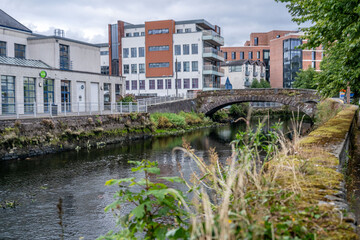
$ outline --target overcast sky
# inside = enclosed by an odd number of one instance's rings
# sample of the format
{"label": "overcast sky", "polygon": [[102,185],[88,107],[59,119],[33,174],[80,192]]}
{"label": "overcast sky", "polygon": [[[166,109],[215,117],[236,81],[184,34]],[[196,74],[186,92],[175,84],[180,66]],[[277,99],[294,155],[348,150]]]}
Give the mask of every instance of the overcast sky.
{"label": "overcast sky", "polygon": [[55,28],[64,29],[66,37],[93,43],[107,42],[107,24],[121,20],[135,24],[142,24],[146,21],[172,19],[176,21],[196,19],[204,19],[212,24],[221,26],[226,46],[242,46],[252,32],[264,32],[272,30],[298,30],[298,26],[293,22],[284,4],[275,2],[274,0],[155,0],[48,0],[1,0],[1,9],[36,33],[48,35],[53,35]]}

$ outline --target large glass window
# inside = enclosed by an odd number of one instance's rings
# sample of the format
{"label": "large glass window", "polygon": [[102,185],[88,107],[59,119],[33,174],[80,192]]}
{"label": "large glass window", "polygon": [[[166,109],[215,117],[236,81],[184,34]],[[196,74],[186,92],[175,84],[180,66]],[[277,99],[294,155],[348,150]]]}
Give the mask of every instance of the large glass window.
{"label": "large glass window", "polygon": [[65,45],[59,44],[60,56],[60,69],[67,70],[71,69],[70,68],[70,64],[69,51],[69,46]]}
{"label": "large glass window", "polygon": [[190,62],[186,61],[184,61],[183,64],[183,71],[185,72],[189,72],[190,70]]}
{"label": "large glass window", "polygon": [[189,44],[184,44],[183,47],[183,55],[189,55]]}
{"label": "large glass window", "polygon": [[145,64],[139,64],[139,73],[145,73]]}
{"label": "large glass window", "polygon": [[181,55],[181,45],[175,45],[175,55]]}
{"label": "large glass window", "polygon": [[106,110],[110,110],[111,108],[111,84],[109,83],[104,83],[104,109]]}
{"label": "large glass window", "polygon": [[194,72],[198,71],[198,61],[192,61],[192,71]]}
{"label": "large glass window", "polygon": [[163,89],[163,79],[158,79],[157,82],[157,89]]}
{"label": "large glass window", "polygon": [[287,39],[283,41],[283,87],[286,88],[292,88],[292,85],[298,72],[302,67],[302,51],[300,48],[296,48],[302,44],[302,43],[300,39]]}
{"label": "large glass window", "polygon": [[14,47],[15,53],[15,58],[25,58],[25,52],[26,46],[21,44],[15,44],[15,49]]}
{"label": "large glass window", "polygon": [[181,62],[176,62],[175,71],[177,72],[181,72]]}
{"label": "large glass window", "polygon": [[145,90],[145,80],[139,80],[139,90]]}
{"label": "large glass window", "polygon": [[68,80],[61,80],[61,98],[62,108],[62,112],[70,112],[71,110],[71,98],[70,85],[70,81]]}
{"label": "large glass window", "polygon": [[124,64],[123,66],[123,70],[124,74],[129,74],[129,64]]}
{"label": "large glass window", "polygon": [[2,114],[14,114],[16,113],[15,108],[15,77],[13,76],[3,76],[5,75],[1,76],[1,85],[2,105]]}
{"label": "large glass window", "polygon": [[115,96],[116,102],[120,100],[121,99],[122,91],[122,85],[120,84],[115,84]]}
{"label": "large glass window", "polygon": [[184,85],[183,83],[184,89],[189,89],[190,87],[190,79],[184,79],[183,82],[184,80]]}
{"label": "large glass window", "polygon": [[145,52],[144,47],[139,47],[138,52],[139,50],[139,57],[144,57],[145,56]]}
{"label": "large glass window", "polygon": [[136,74],[137,72],[137,64],[131,64],[131,72],[132,74]]}
{"label": "large glass window", "polygon": [[123,58],[128,58],[129,56],[129,48],[124,48],[123,51]]}
{"label": "large glass window", "polygon": [[163,45],[165,46],[149,46],[149,51],[167,51],[169,50],[169,46],[167,45]]}
{"label": "large glass window", "polygon": [[44,79],[43,84],[43,91],[44,91],[43,95],[44,99],[44,110],[45,112],[49,112],[51,108],[52,103],[54,103],[54,80],[52,79]]}
{"label": "large glass window", "polygon": [[131,58],[136,58],[137,56],[137,48],[131,48]]}
{"label": "large glass window", "polygon": [[192,81],[192,86],[193,90],[194,88],[198,88],[199,87],[198,84],[198,78],[193,78]]}
{"label": "large glass window", "polygon": [[36,82],[35,78],[24,77],[23,81],[24,95],[24,113],[34,113],[34,102],[36,102],[36,97],[35,80]]}
{"label": "large glass window", "polygon": [[171,89],[172,87],[171,83],[171,79],[167,79],[164,81],[166,81],[165,85],[166,84],[165,88],[166,86],[166,89]]}
{"label": "large glass window", "polygon": [[157,34],[164,34],[169,33],[169,29],[167,28],[163,28],[165,29],[156,29],[148,30],[148,34],[150,35]]}
{"label": "large glass window", "polygon": [[6,42],[2,41],[0,41],[0,56],[5,56],[6,58],[7,54],[6,47]]}
{"label": "large glass window", "polygon": [[131,83],[131,90],[137,90],[137,80],[132,80]]}
{"label": "large glass window", "polygon": [[198,44],[193,44],[191,45],[192,47],[192,54],[198,54]]}
{"label": "large glass window", "polygon": [[155,90],[155,80],[149,80],[149,89],[153,90],[154,88]]}
{"label": "large glass window", "polygon": [[134,32],[133,36],[136,37],[140,36],[139,35],[139,32]]}
{"label": "large glass window", "polygon": [[241,72],[242,70],[242,66],[240,65],[236,66],[231,66],[230,65],[229,72]]}
{"label": "large glass window", "polygon": [[160,68],[169,67],[169,62],[165,62],[161,63],[149,63],[149,68]]}

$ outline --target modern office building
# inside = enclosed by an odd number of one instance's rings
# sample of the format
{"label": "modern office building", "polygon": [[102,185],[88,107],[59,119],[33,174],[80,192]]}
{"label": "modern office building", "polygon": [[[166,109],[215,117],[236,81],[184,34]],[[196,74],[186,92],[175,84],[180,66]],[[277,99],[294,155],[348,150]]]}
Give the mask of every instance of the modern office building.
{"label": "modern office building", "polygon": [[159,96],[179,94],[185,94],[190,90],[208,90],[220,88],[221,77],[224,75],[220,68],[220,63],[224,61],[224,58],[220,48],[224,44],[224,40],[221,36],[221,32],[220,27],[211,24],[204,20],[195,20],[183,21],[165,20],[163,21],[153,21],[142,24],[135,25],[120,21],[115,24],[109,25],[109,51],[110,75],[115,76],[121,75],[126,77],[126,92],[137,95],[146,95]]}
{"label": "modern office building", "polygon": [[224,71],[224,76],[222,79],[222,83],[226,83],[227,80],[229,80],[227,84],[231,84],[232,89],[242,89],[250,87],[255,78],[259,83],[261,79],[265,79],[265,74],[266,64],[258,60],[257,61],[249,60],[238,60],[236,61],[228,61],[221,64],[221,67]]}
{"label": "modern office building", "polygon": [[108,75],[109,75],[109,44],[107,43],[99,43],[101,44],[96,44],[96,46],[100,47],[100,60],[101,74]]}
{"label": "modern office building", "polygon": [[272,87],[287,88],[291,88],[292,84],[295,80],[296,73],[301,69],[307,69],[309,66],[319,70],[319,64],[322,58],[322,47],[311,50],[303,50],[296,48],[307,40],[301,40],[302,33],[295,31],[284,31],[274,30],[266,33],[250,33],[250,40],[240,47],[221,47],[226,61],[249,60],[259,60],[264,62],[266,66],[266,70],[265,79],[269,81]]}
{"label": "modern office building", "polygon": [[49,112],[52,105],[56,106],[55,112],[71,112],[100,111],[107,108],[111,103],[115,103],[116,96],[124,93],[123,78],[116,76],[106,76],[101,74],[100,48],[95,45],[71,39],[65,38],[62,31],[57,31],[55,36],[46,36],[35,34],[29,29],[1,10],[0,11],[0,61],[1,91],[2,97],[0,101],[1,109],[0,114],[11,114],[42,113]]}

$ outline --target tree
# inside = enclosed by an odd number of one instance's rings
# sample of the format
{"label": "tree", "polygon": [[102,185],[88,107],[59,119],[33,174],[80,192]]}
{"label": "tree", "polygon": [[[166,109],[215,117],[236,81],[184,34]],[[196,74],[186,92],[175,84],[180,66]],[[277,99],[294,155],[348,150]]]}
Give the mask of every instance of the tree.
{"label": "tree", "polygon": [[256,78],[254,78],[251,84],[250,88],[262,88],[261,84],[259,82]]}
{"label": "tree", "polygon": [[270,88],[271,87],[269,82],[262,78],[261,80],[260,78],[260,84],[262,88]]}
{"label": "tree", "polygon": [[309,49],[320,46],[323,46],[325,53],[321,66],[321,71],[317,79],[318,83],[317,89],[320,90],[323,95],[328,96],[338,93],[340,89],[346,88],[348,82],[356,96],[360,88],[360,30],[360,4],[359,0],[275,0],[278,2],[286,3],[293,21],[299,24],[311,22],[312,26],[301,28],[305,33],[304,37],[308,41],[302,46]]}
{"label": "tree", "polygon": [[296,75],[294,85],[293,83],[294,88],[309,89],[316,89],[317,86],[316,81],[316,77],[317,77],[319,73],[314,70],[313,68],[310,68],[306,70],[301,69]]}

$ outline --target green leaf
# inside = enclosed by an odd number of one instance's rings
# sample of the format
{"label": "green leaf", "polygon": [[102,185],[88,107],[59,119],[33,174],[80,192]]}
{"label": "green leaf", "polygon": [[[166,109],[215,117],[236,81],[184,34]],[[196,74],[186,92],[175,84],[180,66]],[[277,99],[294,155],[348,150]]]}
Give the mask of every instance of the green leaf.
{"label": "green leaf", "polygon": [[161,179],[169,181],[173,183],[175,182],[180,183],[185,183],[185,182],[182,178],[178,177],[158,177],[158,179]]}
{"label": "green leaf", "polygon": [[160,169],[156,167],[150,167],[152,168],[147,168],[146,171],[150,172],[148,173],[156,174],[160,174]]}
{"label": "green leaf", "polygon": [[106,181],[105,186],[108,186],[116,184],[120,184],[124,182],[129,182],[134,180],[136,178],[132,177],[131,178],[115,179],[113,179]]}

